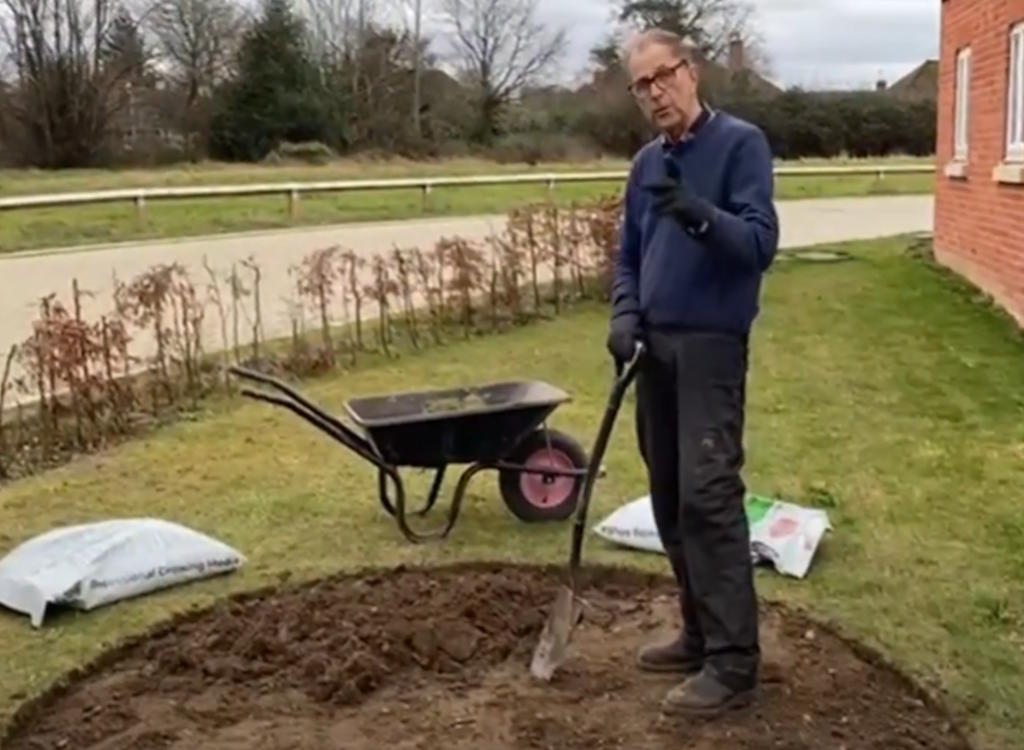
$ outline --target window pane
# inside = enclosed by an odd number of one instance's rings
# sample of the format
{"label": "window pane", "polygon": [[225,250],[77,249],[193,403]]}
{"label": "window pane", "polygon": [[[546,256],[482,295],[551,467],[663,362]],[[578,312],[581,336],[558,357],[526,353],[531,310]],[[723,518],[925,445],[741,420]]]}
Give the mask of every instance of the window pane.
{"label": "window pane", "polygon": [[1014,36],[1015,55],[1013,59],[1014,63],[1012,66],[1014,74],[1014,92],[1011,106],[1015,121],[1014,136],[1014,143],[1019,144],[1024,140],[1024,28],[1019,28]]}
{"label": "window pane", "polygon": [[1010,73],[1008,107],[1008,145],[1013,146],[1019,139],[1019,125],[1018,104],[1020,84],[1020,67],[1019,63],[1020,43],[1020,36],[1015,31],[1011,37],[1010,68]]}
{"label": "window pane", "polygon": [[970,63],[969,49],[959,51],[956,62],[954,128],[954,148],[955,156],[959,158],[965,158],[968,148],[969,99]]}

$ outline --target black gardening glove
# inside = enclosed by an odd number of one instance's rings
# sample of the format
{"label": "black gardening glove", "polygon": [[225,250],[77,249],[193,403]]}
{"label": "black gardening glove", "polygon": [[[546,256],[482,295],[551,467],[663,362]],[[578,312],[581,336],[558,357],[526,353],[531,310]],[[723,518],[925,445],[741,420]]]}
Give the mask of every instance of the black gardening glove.
{"label": "black gardening glove", "polygon": [[653,209],[659,216],[670,216],[686,230],[694,234],[703,234],[709,227],[714,214],[714,207],[710,203],[694,193],[683,179],[676,164],[669,156],[664,158],[665,172],[664,177],[646,186],[653,197]]}
{"label": "black gardening glove", "polygon": [[607,343],[607,347],[617,365],[623,365],[633,359],[635,352],[636,344],[642,340],[642,335],[639,315],[635,313],[623,313],[614,317],[611,322]]}

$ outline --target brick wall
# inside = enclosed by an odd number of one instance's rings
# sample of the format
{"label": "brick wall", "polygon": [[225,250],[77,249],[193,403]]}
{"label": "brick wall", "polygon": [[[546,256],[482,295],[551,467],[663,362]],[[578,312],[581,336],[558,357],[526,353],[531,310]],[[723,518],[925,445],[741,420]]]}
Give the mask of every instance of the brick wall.
{"label": "brick wall", "polygon": [[[943,0],[937,134],[937,171],[935,229],[935,247],[937,259],[987,292],[1024,326],[1024,185],[995,181],[993,171],[1005,158],[1009,56],[1009,29],[1015,22],[1024,21],[1024,0]],[[953,177],[946,175],[946,167],[953,159],[954,123],[954,89],[957,51],[968,44],[971,50],[968,163],[957,169],[964,174]]]}

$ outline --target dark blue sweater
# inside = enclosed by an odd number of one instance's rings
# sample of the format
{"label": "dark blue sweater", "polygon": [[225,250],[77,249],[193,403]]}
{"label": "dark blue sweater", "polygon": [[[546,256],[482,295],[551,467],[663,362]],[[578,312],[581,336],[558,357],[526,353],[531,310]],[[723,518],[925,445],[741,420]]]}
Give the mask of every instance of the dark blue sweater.
{"label": "dark blue sweater", "polygon": [[[747,335],[757,313],[762,273],[770,266],[778,247],[778,221],[773,202],[774,178],[771,149],[762,131],[755,126],[718,110],[687,138],[673,145],[661,137],[649,143],[636,155],[627,183],[620,251],[616,260],[612,293],[613,315],[639,311],[646,327],[722,331]],[[714,205],[714,216],[704,234],[696,235],[683,229],[671,217],[659,218],[651,209],[652,196],[643,186],[665,176],[664,154],[670,154],[691,191]]]}

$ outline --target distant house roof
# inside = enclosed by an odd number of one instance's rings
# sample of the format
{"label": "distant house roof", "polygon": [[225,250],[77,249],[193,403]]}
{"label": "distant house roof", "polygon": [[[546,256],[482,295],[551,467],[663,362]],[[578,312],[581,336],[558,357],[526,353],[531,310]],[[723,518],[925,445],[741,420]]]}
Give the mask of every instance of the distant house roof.
{"label": "distant house roof", "polygon": [[886,89],[888,93],[897,97],[907,99],[927,99],[936,98],[938,93],[938,80],[939,64],[938,60],[930,59],[920,64],[907,74],[899,79]]}
{"label": "distant house roof", "polygon": [[733,37],[729,44],[726,62],[724,64],[715,60],[706,59],[702,61],[702,79],[706,88],[706,93],[724,92],[749,94],[754,96],[771,97],[783,93],[782,88],[750,68],[746,60],[743,41],[738,37]]}
{"label": "distant house roof", "polygon": [[727,90],[734,93],[747,92],[756,96],[772,97],[782,93],[783,89],[755,71],[746,68],[738,71],[731,70],[726,66],[714,61],[706,61],[703,66],[702,75],[703,80],[710,90],[717,91]]}
{"label": "distant house roof", "polygon": [[421,84],[425,90],[430,89],[440,91],[445,93],[458,92],[462,90],[461,84],[450,74],[438,68],[427,68],[422,71],[421,78]]}
{"label": "distant house roof", "polygon": [[[719,95],[731,95],[740,94],[761,97],[773,97],[784,93],[783,88],[749,67],[746,61],[742,40],[735,38],[730,42],[725,62],[704,57],[699,62],[702,96],[713,101]],[[621,65],[612,65],[608,67],[599,64],[592,73],[591,79],[575,88],[577,93],[593,93],[618,86],[624,92],[629,78]]]}

